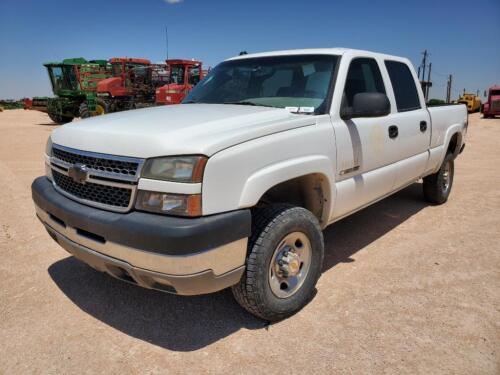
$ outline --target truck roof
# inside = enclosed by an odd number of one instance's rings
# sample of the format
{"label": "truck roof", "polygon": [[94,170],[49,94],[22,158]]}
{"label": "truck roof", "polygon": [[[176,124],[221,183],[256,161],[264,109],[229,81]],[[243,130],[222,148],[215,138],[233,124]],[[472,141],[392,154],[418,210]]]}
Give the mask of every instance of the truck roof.
{"label": "truck roof", "polygon": [[408,59],[397,56],[390,55],[369,51],[345,48],[340,47],[338,48],[325,48],[303,49],[298,49],[274,51],[246,54],[238,56],[232,57],[226,61],[261,57],[276,56],[299,55],[321,54],[328,55],[346,55],[344,54],[362,55],[368,57],[380,57],[386,59],[409,62]]}

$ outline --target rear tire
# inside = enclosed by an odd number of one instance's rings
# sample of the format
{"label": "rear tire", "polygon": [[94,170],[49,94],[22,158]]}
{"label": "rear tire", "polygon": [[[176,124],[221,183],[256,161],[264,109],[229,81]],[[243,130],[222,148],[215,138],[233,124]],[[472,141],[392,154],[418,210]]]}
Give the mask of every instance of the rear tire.
{"label": "rear tire", "polygon": [[323,235],[317,219],[311,212],[306,209],[289,205],[280,204],[256,208],[253,213],[252,224],[252,234],[249,240],[245,272],[239,283],[232,287],[232,291],[235,298],[240,305],[252,314],[267,321],[278,321],[294,314],[307,304],[314,296],[316,283],[321,274],[324,252]]}
{"label": "rear tire", "polygon": [[64,116],[59,114],[52,113],[48,113],[49,116],[52,121],[57,124],[63,124],[71,122],[73,119],[73,117]]}
{"label": "rear tire", "polygon": [[454,170],[454,155],[448,152],[438,172],[423,178],[423,192],[426,200],[431,203],[439,205],[445,203],[449,196],[453,184]]}

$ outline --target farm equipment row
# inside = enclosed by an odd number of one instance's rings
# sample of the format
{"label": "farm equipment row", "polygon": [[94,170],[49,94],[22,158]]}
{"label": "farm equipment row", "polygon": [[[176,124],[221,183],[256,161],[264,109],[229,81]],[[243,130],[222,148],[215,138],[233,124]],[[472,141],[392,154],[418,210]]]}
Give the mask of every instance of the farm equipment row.
{"label": "farm equipment row", "polygon": [[197,84],[204,76],[202,62],[191,60],[166,60],[165,64],[153,64],[146,59],[124,57],[105,60],[87,60],[83,58],[76,58],[66,59],[61,62],[53,62],[44,64],[47,70],[55,97],[37,97],[25,100],[25,109],[30,109],[46,112],[53,121],[60,124],[70,122],[76,117],[86,118],[107,113],[158,105],[176,104],[180,103],[193,86]]}

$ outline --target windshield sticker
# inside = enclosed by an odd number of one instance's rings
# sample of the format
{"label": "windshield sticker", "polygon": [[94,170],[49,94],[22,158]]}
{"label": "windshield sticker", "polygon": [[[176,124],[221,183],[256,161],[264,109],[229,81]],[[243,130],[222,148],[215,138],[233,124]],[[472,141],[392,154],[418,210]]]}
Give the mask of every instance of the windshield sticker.
{"label": "windshield sticker", "polygon": [[285,109],[292,113],[296,113],[299,112],[299,107],[294,107],[288,106],[290,107],[285,107]]}
{"label": "windshield sticker", "polygon": [[298,111],[300,113],[313,113],[315,109],[313,108],[315,107],[300,107]]}
{"label": "windshield sticker", "polygon": [[315,72],[315,69],[314,64],[306,64],[308,65],[303,65],[302,68],[303,73],[306,77]]}

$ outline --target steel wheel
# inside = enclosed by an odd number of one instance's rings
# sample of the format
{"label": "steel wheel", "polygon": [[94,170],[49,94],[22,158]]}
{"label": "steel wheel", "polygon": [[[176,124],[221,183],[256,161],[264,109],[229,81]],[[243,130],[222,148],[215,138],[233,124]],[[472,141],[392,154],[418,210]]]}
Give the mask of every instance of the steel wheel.
{"label": "steel wheel", "polygon": [[301,232],[293,232],[284,237],[273,253],[269,267],[269,283],[272,293],[279,298],[287,298],[293,295],[299,290],[307,276],[311,265],[312,249],[311,244],[307,236]]}
{"label": "steel wheel", "polygon": [[448,190],[450,186],[451,172],[451,163],[448,161],[447,161],[443,168],[442,179],[442,189],[443,193],[446,193]]}
{"label": "steel wheel", "polygon": [[97,116],[105,114],[105,110],[103,106],[97,103],[95,111],[92,114],[92,116]]}

